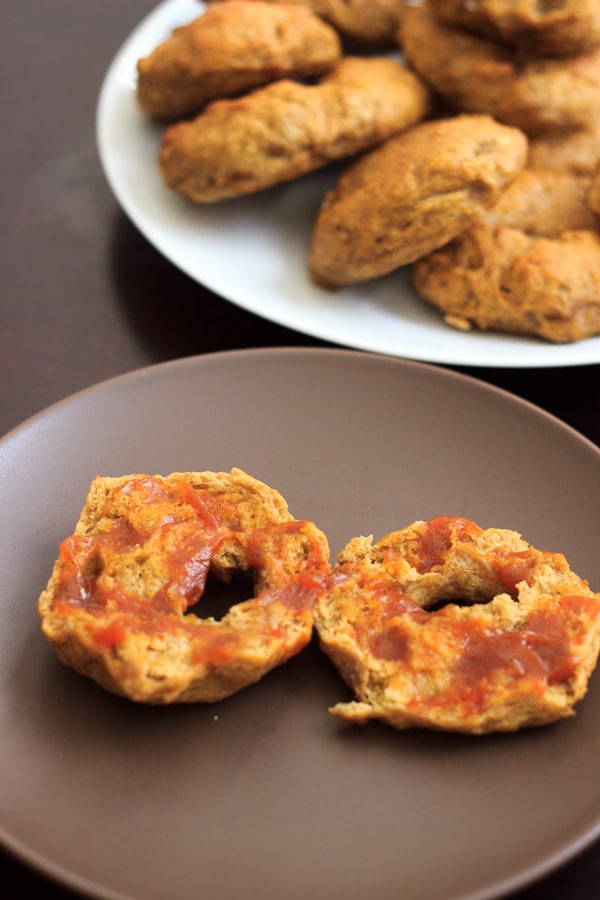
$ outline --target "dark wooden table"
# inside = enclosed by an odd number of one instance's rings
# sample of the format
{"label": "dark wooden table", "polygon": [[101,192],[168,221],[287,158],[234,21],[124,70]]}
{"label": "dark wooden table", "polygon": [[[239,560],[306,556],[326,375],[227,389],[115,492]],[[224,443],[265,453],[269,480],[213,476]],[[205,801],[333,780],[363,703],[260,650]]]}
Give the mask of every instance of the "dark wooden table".
{"label": "dark wooden table", "polygon": [[[107,66],[124,38],[152,6],[145,0],[123,0],[109,4],[103,0],[48,0],[44,4],[25,0],[3,5],[0,16],[3,50],[0,64],[3,101],[2,165],[0,174],[2,226],[0,288],[0,433],[6,432],[50,404],[103,379],[143,366],[182,356],[257,346],[317,346],[320,342],[261,319],[208,292],[172,266],[131,225],[114,200],[102,174],[95,143],[94,120],[98,90]],[[600,445],[600,365],[555,369],[532,370],[462,369],[467,373],[535,402]],[[589,900],[600,896],[600,842],[561,869],[518,895],[521,900]],[[65,898],[72,896],[0,849],[0,897],[9,900],[34,897]]]}

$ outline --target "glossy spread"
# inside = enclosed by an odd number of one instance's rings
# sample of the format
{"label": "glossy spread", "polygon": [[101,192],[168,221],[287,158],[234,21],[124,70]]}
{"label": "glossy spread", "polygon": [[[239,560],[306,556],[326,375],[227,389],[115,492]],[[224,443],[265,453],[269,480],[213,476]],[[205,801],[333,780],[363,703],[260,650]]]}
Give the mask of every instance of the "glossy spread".
{"label": "glossy spread", "polygon": [[[198,653],[216,655],[235,654],[240,638],[233,632],[227,633],[214,622],[183,615],[202,598],[214,553],[231,538],[243,548],[248,567],[256,570],[258,579],[267,585],[244,604],[262,607],[277,603],[295,613],[310,610],[323,568],[323,557],[316,547],[296,579],[289,575],[293,564],[288,537],[301,534],[306,523],[294,520],[243,532],[234,504],[224,503],[220,497],[194,490],[185,481],[168,486],[151,476],[128,480],[111,498],[109,523],[103,531],[67,537],[60,546],[61,570],[53,601],[54,609],[65,614],[82,610],[104,620],[110,615],[110,623],[95,630],[94,639],[99,646],[108,647],[122,643],[128,632],[135,631],[162,635],[188,633]],[[156,559],[160,584],[150,589],[143,583],[138,591],[122,584],[118,576],[120,559],[126,557],[142,569],[145,557]],[[262,627],[276,636],[280,628],[268,629],[264,621]],[[122,508],[124,515],[113,515]]]}
{"label": "glossy spread", "polygon": [[562,554],[539,551],[527,543],[518,533],[500,529],[484,529],[464,517],[439,516],[387,535],[374,545],[371,538],[354,538],[343,550],[331,580],[331,597],[316,604],[316,625],[322,645],[360,700],[336,705],[331,711],[341,718],[356,722],[379,717],[400,728],[416,725],[477,733],[495,730],[513,730],[525,724],[539,724],[570,714],[572,703],[585,692],[586,681],[597,656],[600,636],[600,597],[589,590],[587,583],[571,572]]}

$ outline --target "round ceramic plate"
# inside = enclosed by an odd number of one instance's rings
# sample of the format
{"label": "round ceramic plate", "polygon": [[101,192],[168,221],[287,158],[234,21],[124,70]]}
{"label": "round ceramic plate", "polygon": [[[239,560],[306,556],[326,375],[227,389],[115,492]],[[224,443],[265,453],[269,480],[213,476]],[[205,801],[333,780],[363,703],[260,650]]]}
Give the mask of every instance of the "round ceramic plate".
{"label": "round ceramic plate", "polygon": [[169,35],[174,26],[190,21],[207,7],[195,0],[168,0],[157,7],[129,37],[111,65],[102,86],[97,110],[97,136],[100,156],[109,183],[124,211],[152,244],[185,273],[226,299],[267,319],[310,335],[351,347],[419,360],[465,365],[504,367],[552,367],[600,362],[600,336],[562,347],[530,338],[474,331],[465,333],[447,326],[439,313],[415,295],[407,268],[367,284],[332,293],[314,285],[307,274],[306,257],[311,227],[324,194],[336,181],[333,168],[252,196],[203,207],[192,205],[163,187],[156,160],[162,129],[144,117],[136,104],[136,62]]}
{"label": "round ceramic plate", "polygon": [[0,506],[3,510],[0,660],[0,835],[9,850],[67,885],[108,898],[233,900],[245,895],[271,900],[395,898],[441,900],[491,897],[523,885],[572,856],[600,834],[600,783],[594,778],[600,741],[600,676],[596,673],[575,717],[549,727],[509,735],[472,738],[428,732],[398,732],[382,725],[346,726],[329,715],[327,707],[350,694],[316,643],[257,684],[218,704],[149,709],[118,698],[60,665],[41,633],[35,603],[48,578],[61,539],[71,532],[93,476],[242,468],[283,492],[295,517],[314,519],[328,536],[334,555],[352,535],[383,533],[435,514],[461,514],[482,524],[519,530],[537,547],[565,552],[575,571],[600,586],[600,452],[584,438],[535,407],[469,378],[422,364],[346,350],[276,349],[209,355],[143,369],[75,395],[31,419],[0,441]]}

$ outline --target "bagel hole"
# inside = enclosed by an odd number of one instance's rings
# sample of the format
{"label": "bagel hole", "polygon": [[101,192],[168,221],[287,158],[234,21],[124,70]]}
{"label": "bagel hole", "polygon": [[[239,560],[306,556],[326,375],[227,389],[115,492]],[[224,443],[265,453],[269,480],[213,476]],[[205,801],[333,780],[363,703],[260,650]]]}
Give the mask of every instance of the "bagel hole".
{"label": "bagel hole", "polygon": [[195,604],[189,607],[186,614],[195,616],[199,618],[212,618],[218,621],[225,617],[233,606],[254,596],[254,578],[252,569],[244,571],[237,569],[232,572],[231,580],[227,583],[211,575],[207,579],[203,595]]}
{"label": "bagel hole", "polygon": [[452,605],[463,608],[468,608],[477,604],[484,604],[490,602],[493,598],[491,597],[483,596],[475,599],[457,598],[455,597],[447,599],[442,598],[437,600],[433,603],[426,606],[427,612],[435,612],[440,610],[447,606]]}

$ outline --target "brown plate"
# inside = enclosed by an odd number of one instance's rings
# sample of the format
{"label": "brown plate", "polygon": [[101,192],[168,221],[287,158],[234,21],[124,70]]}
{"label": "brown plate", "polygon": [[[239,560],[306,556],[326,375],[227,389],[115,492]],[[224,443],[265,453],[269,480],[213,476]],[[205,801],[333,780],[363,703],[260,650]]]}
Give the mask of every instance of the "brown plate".
{"label": "brown plate", "polygon": [[437,514],[461,514],[489,526],[517,529],[539,548],[564,551],[576,572],[600,586],[600,451],[568,427],[527,403],[472,379],[423,364],[341,350],[277,349],[235,352],[188,359],[137,371],[76,395],[34,417],[0,441],[0,502],[2,507],[0,670],[0,838],[22,859],[73,888],[110,898],[296,898],[485,898],[520,887],[572,856],[600,834],[600,782],[595,778],[600,742],[600,679],[597,672],[575,718],[554,726],[512,735],[473,739],[425,732],[395,732],[383,726],[345,727],[327,714],[328,705],[349,695],[332,667],[314,645],[256,685],[217,705],[147,709],[112,696],[59,665],[39,630],[35,601],[46,581],[61,538],[71,531],[93,475],[241,467],[282,491],[296,516],[313,518],[327,532],[334,554],[354,534],[376,534]]}

